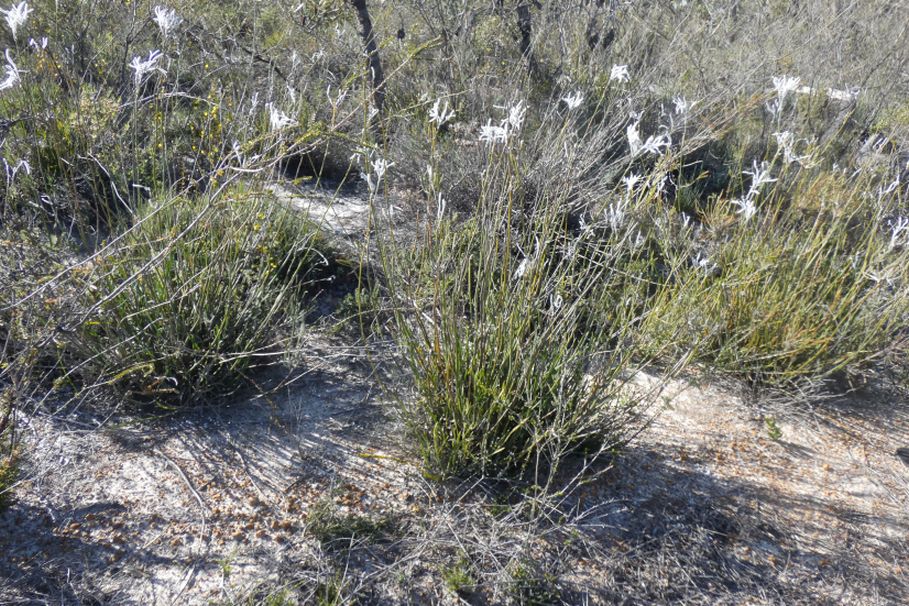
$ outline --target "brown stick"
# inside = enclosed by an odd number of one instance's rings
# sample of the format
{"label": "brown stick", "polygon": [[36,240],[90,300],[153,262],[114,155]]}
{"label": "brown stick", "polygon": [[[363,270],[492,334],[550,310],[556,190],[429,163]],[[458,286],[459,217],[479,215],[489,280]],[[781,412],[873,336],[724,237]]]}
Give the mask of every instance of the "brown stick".
{"label": "brown stick", "polygon": [[367,57],[367,64],[370,70],[370,79],[373,90],[373,98],[376,109],[381,113],[383,109],[385,97],[385,79],[372,22],[365,0],[349,0],[351,4],[356,10]]}
{"label": "brown stick", "polygon": [[532,48],[532,19],[529,2],[520,1],[516,6],[517,20],[521,36],[520,45],[522,56],[528,61],[528,69],[532,72],[537,72],[537,67]]}

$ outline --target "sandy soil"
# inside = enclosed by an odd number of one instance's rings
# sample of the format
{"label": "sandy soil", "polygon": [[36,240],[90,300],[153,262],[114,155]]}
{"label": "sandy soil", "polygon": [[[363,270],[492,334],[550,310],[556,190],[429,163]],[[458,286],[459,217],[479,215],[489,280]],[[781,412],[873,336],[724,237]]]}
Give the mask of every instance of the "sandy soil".
{"label": "sandy soil", "polygon": [[[246,399],[155,422],[118,417],[97,428],[98,418],[86,413],[40,410],[23,419],[27,480],[17,489],[17,499],[0,518],[0,603],[206,604],[235,602],[255,587],[281,583],[284,570],[318,570],[323,546],[309,529],[308,513],[328,501],[344,515],[425,516],[440,500],[396,446],[400,430],[386,415],[379,389],[364,369],[353,366],[313,373],[271,397]],[[576,555],[561,568],[562,584],[584,594],[589,603],[612,603],[622,582],[601,580],[606,573],[649,584],[627,603],[657,603],[675,594],[679,601],[775,603],[782,599],[808,603],[896,604],[909,602],[909,467],[895,453],[909,442],[909,417],[905,403],[852,399],[826,403],[823,412],[807,410],[776,418],[782,436],[772,440],[758,408],[721,389],[676,382],[668,389],[665,410],[601,481],[584,488],[572,510],[581,512],[574,526],[601,550],[599,560]],[[367,602],[444,602],[456,596],[425,577],[416,595],[390,592]],[[432,566],[413,573],[415,578],[431,574]],[[687,580],[669,577],[686,570]],[[474,600],[497,602],[487,594]]]}

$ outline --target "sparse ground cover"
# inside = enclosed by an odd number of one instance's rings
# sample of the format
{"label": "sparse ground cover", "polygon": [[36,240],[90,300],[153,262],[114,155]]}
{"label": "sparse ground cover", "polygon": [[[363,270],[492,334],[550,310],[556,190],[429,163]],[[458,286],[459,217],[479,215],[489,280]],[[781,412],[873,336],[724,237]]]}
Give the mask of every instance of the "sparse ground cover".
{"label": "sparse ground cover", "polygon": [[791,603],[900,604],[909,600],[909,382],[909,272],[907,6],[810,2],[344,2],[41,2],[3,7],[0,148],[6,175],[0,195],[0,603],[372,604]]}

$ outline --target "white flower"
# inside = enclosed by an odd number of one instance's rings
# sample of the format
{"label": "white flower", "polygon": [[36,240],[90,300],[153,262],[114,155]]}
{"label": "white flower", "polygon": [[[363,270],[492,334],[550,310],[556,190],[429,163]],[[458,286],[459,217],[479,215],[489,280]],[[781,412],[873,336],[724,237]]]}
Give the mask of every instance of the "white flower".
{"label": "white flower", "polygon": [[611,69],[609,81],[616,80],[620,82],[627,82],[630,77],[629,71],[627,65],[622,65],[614,64]]}
{"label": "white flower", "polygon": [[883,185],[878,188],[878,195],[881,197],[889,194],[895,191],[899,187],[900,183],[900,178],[898,174],[896,179],[888,184],[887,186],[883,186]]}
{"label": "white flower", "polygon": [[770,177],[769,163],[763,160],[759,166],[755,159],[751,171],[743,171],[743,174],[752,175],[752,183],[747,197],[752,198],[758,194],[762,185],[777,181],[777,179]]}
{"label": "white flower", "polygon": [[339,92],[336,98],[332,98],[330,90],[331,90],[331,85],[329,84],[326,90],[326,94],[327,98],[333,109],[337,109],[337,107],[341,105],[345,99],[348,91],[346,89]]}
{"label": "white flower", "polygon": [[782,102],[790,92],[795,92],[799,87],[801,81],[799,77],[784,75],[782,76],[777,76],[772,78],[773,84],[780,102]]}
{"label": "white flower", "polygon": [[[894,249],[900,244],[899,240],[900,240],[904,232],[909,232],[909,218],[903,217],[897,217],[895,221],[893,220],[890,221],[891,233],[889,248]],[[907,238],[907,244],[909,244],[909,238]]]}
{"label": "white flower", "polygon": [[134,77],[135,83],[137,87],[140,85],[145,75],[153,71],[158,71],[165,73],[163,69],[157,67],[157,63],[163,54],[158,50],[154,50],[149,53],[147,59],[143,60],[138,56],[134,57],[129,65],[135,72]]}
{"label": "white flower", "polygon": [[708,274],[712,273],[717,266],[710,260],[711,259],[700,250],[695,256],[691,258],[693,266]]}
{"label": "white flower", "polygon": [[530,263],[529,259],[525,257],[520,263],[513,274],[513,279],[517,280],[524,276],[529,267]]}
{"label": "white flower", "polygon": [[507,129],[501,126],[496,126],[491,124],[488,120],[487,124],[480,127],[479,141],[488,144],[503,143],[507,143],[508,137],[508,133]]}
{"label": "white flower", "polygon": [[158,26],[164,38],[168,37],[171,31],[175,29],[182,22],[182,18],[177,15],[175,9],[169,8],[162,6],[155,6],[153,10],[154,14],[153,20]]}
{"label": "white flower", "polygon": [[9,49],[5,49],[6,66],[4,67],[5,77],[0,83],[0,90],[5,90],[11,88],[20,82],[20,73],[16,65],[11,58]]}
{"label": "white flower", "polygon": [[267,103],[266,106],[269,111],[269,123],[272,131],[279,131],[285,128],[296,125],[298,123],[272,103]]}
{"label": "white flower", "polygon": [[642,180],[642,176],[638,174],[632,173],[631,174],[621,178],[626,187],[626,193],[631,194],[637,184]]}
{"label": "white flower", "polygon": [[643,144],[638,129],[638,122],[634,122],[627,127],[626,134],[632,156],[637,156],[640,152]]}
{"label": "white flower", "polygon": [[565,102],[569,110],[573,110],[579,107],[582,103],[584,99],[583,94],[579,91],[577,91],[568,95],[567,95],[561,99],[564,103]]}
{"label": "white flower", "polygon": [[455,114],[454,110],[450,108],[447,100],[446,99],[442,105],[442,99],[437,99],[429,112],[429,122],[436,124],[437,128],[441,128],[447,122],[454,118]]}
{"label": "white flower", "polygon": [[560,310],[564,303],[563,297],[560,294],[556,293],[550,296],[550,305],[554,312]]}
{"label": "white flower", "polygon": [[851,87],[844,90],[829,88],[826,91],[829,98],[840,101],[848,102],[856,100],[862,91],[859,87]]}
{"label": "white flower", "polygon": [[10,166],[5,158],[3,158],[3,162],[7,179],[7,187],[9,187],[13,182],[17,173],[21,170],[25,170],[26,174],[31,174],[31,168],[29,163],[24,159],[20,159],[15,166]]}
{"label": "white flower", "polygon": [[695,101],[690,103],[686,100],[684,96],[680,95],[676,95],[673,99],[674,109],[676,114],[685,116],[691,109],[695,105]]}
{"label": "white flower", "polygon": [[527,109],[523,101],[518,101],[517,103],[508,109],[508,116],[502,121],[501,126],[507,129],[510,133],[519,131],[523,124],[526,114]]}
{"label": "white flower", "polygon": [[437,223],[441,221],[446,209],[447,205],[447,201],[443,197],[441,191],[437,196]]}
{"label": "white flower", "polygon": [[395,164],[393,162],[389,162],[382,158],[378,158],[373,161],[373,170],[377,178],[376,183],[377,186],[381,182],[388,168],[389,168]]}
{"label": "white flower", "polygon": [[499,127],[492,125],[491,120],[488,120],[486,125],[480,127],[479,141],[489,144],[500,143],[507,143],[510,137],[521,129],[526,115],[527,109],[523,101],[518,101],[515,105],[508,107],[497,106],[495,107],[508,111],[506,117],[500,121]]}
{"label": "white flower", "polygon": [[668,149],[671,145],[671,138],[668,133],[661,135],[655,135],[649,136],[645,143],[641,146],[640,151],[642,152],[651,153],[655,155],[660,155],[662,147]]}
{"label": "white flower", "polygon": [[36,40],[30,37],[28,45],[36,50],[43,50],[47,48],[48,42],[48,38],[45,36],[36,41]]}
{"label": "white flower", "polygon": [[22,26],[26,21],[30,12],[33,10],[28,7],[27,1],[24,1],[12,6],[8,9],[0,9],[0,13],[3,13],[6,21],[13,35],[15,41],[18,28]]}
{"label": "white flower", "polygon": [[740,208],[736,212],[741,215],[746,222],[750,220],[755,215],[757,210],[752,196],[747,196],[743,199],[734,199],[729,202],[734,205],[738,206]]}
{"label": "white flower", "polygon": [[777,144],[783,152],[784,160],[785,164],[790,164],[794,162],[803,162],[810,159],[810,154],[800,156],[795,154],[794,149],[796,141],[794,135],[789,131],[772,133],[776,140]]}
{"label": "white flower", "polygon": [[612,203],[605,209],[604,216],[610,227],[614,232],[619,230],[625,221],[626,213],[626,209],[623,202],[615,202],[617,203]]}

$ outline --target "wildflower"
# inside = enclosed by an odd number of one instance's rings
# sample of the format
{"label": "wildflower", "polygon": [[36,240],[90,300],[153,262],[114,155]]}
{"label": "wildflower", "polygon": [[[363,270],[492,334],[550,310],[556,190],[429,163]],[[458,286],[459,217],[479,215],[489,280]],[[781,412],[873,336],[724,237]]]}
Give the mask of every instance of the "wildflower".
{"label": "wildflower", "polygon": [[7,188],[11,187],[16,175],[20,170],[24,170],[27,174],[31,175],[31,168],[29,163],[24,158],[18,161],[15,166],[10,166],[6,159],[7,158],[2,158],[6,174]]}
{"label": "wildflower", "polygon": [[564,303],[563,297],[559,293],[555,293],[550,296],[550,305],[553,311],[557,311],[560,310]]}
{"label": "wildflower", "polygon": [[[909,232],[909,218],[903,217],[897,217],[895,221],[893,220],[890,221],[891,233],[889,248],[893,249],[900,245],[900,240],[904,232]],[[905,239],[909,245],[909,236]]]}
{"label": "wildflower", "polygon": [[632,156],[637,156],[640,152],[643,144],[638,129],[639,122],[634,122],[627,127],[626,134]]}
{"label": "wildflower", "polygon": [[437,99],[429,112],[429,122],[436,124],[437,128],[442,128],[443,125],[454,118],[455,114],[454,110],[450,108],[447,100],[446,99],[442,105],[442,99]]}
{"label": "wildflower", "polygon": [[277,107],[272,103],[267,103],[266,106],[269,111],[269,120],[271,131],[279,131],[290,126],[294,126],[298,123]]}
{"label": "wildflower", "polygon": [[693,257],[691,259],[693,266],[708,274],[712,273],[717,266],[712,262],[710,258],[701,251],[697,251],[699,252]]}
{"label": "wildflower", "polygon": [[779,147],[783,151],[784,161],[787,165],[796,162],[802,162],[810,158],[810,154],[799,156],[795,154],[794,149],[796,141],[794,135],[789,131],[775,132],[773,134]]}
{"label": "wildflower", "polygon": [[752,171],[743,171],[743,174],[752,175],[752,183],[747,197],[752,198],[758,194],[762,185],[777,181],[775,178],[770,178],[770,171],[768,162],[762,161],[760,165],[754,159]]}
{"label": "wildflower", "polygon": [[524,276],[530,265],[530,261],[525,257],[520,263],[513,274],[513,279],[517,280]]}
{"label": "wildflower", "polygon": [[527,109],[523,101],[518,101],[517,103],[508,109],[508,116],[502,121],[501,126],[511,132],[515,132],[520,130],[523,124],[526,114]]}
{"label": "wildflower", "polygon": [[626,209],[623,202],[616,202],[609,205],[604,212],[604,216],[610,227],[614,232],[619,230],[625,222],[626,213]]}
{"label": "wildflower", "polygon": [[858,98],[861,91],[860,87],[850,87],[850,88],[843,90],[827,88],[826,92],[828,97],[834,100],[848,102],[853,101]]}
{"label": "wildflower", "polygon": [[676,95],[673,99],[674,109],[676,114],[685,116],[695,104],[694,102],[688,102],[683,95]]}
{"label": "wildflower", "polygon": [[801,81],[799,77],[783,75],[784,76],[777,76],[772,78],[773,84],[780,102],[781,104],[790,92],[794,92],[798,90]]}
{"label": "wildflower", "polygon": [[573,110],[579,107],[582,103],[584,99],[583,95],[579,90],[560,99],[567,104],[569,111]]}
{"label": "wildflower", "polygon": [[382,180],[388,168],[389,168],[395,164],[393,162],[389,162],[382,158],[378,158],[373,161],[373,171],[375,172],[377,180],[375,185],[378,185]]}
{"label": "wildflower", "polygon": [[360,171],[360,178],[366,181],[368,188],[371,192],[375,192],[376,188],[376,184],[374,184],[371,175],[367,173]]}
{"label": "wildflower", "polygon": [[479,141],[489,144],[500,143],[507,143],[510,137],[521,129],[526,115],[527,109],[523,101],[519,101],[511,107],[505,107],[495,106],[508,111],[506,117],[501,120],[499,126],[492,125],[491,120],[488,120],[486,125],[480,127]]}
{"label": "wildflower", "polygon": [[137,88],[141,83],[146,74],[156,70],[165,73],[162,69],[157,67],[157,62],[163,54],[158,50],[154,50],[149,53],[147,59],[143,60],[138,56],[134,57],[129,65],[135,72],[134,77]]}
{"label": "wildflower", "polygon": [[627,65],[622,65],[614,64],[611,69],[610,74],[610,81],[616,80],[620,82],[627,82],[630,77],[629,71]]}
{"label": "wildflower", "polygon": [[169,8],[162,6],[155,6],[153,20],[158,26],[164,38],[168,37],[171,31],[175,29],[182,22],[182,18],[177,15],[175,9]]}
{"label": "wildflower", "polygon": [[666,174],[656,183],[656,190],[658,194],[662,195],[666,193],[667,185],[673,182],[672,181],[670,175]]}
{"label": "wildflower", "polygon": [[878,193],[880,197],[887,195],[895,191],[899,187],[900,183],[900,178],[898,174],[896,179],[890,183],[886,186],[879,186]]}
{"label": "wildflower", "polygon": [[487,124],[480,127],[479,141],[488,144],[503,143],[507,143],[508,137],[508,133],[507,129],[501,126],[496,126],[491,124],[488,120]]}
{"label": "wildflower", "polygon": [[333,109],[337,109],[338,105],[339,107],[345,99],[347,94],[347,90],[343,90],[339,92],[336,98],[332,98],[330,90],[331,90],[331,85],[329,84],[326,90],[326,94],[327,98]]}
{"label": "wildflower", "polygon": [[48,38],[45,36],[36,41],[36,40],[30,37],[28,45],[36,50],[46,50],[48,43]]}
{"label": "wildflower", "polygon": [[752,196],[747,196],[743,199],[734,199],[729,201],[740,208],[736,212],[741,215],[746,222],[748,221],[756,214],[757,210]]}
{"label": "wildflower", "polygon": [[12,33],[14,40],[16,39],[16,35],[18,28],[22,26],[26,21],[29,14],[32,10],[28,5],[26,1],[22,1],[18,5],[14,5],[7,9],[0,9],[0,13],[3,13],[6,21]]}
{"label": "wildflower", "polygon": [[4,67],[5,77],[0,83],[0,90],[5,90],[11,88],[20,82],[20,73],[18,68],[11,58],[9,49],[5,50],[6,66]]}
{"label": "wildflower", "polygon": [[632,173],[622,178],[622,182],[626,185],[626,194],[631,194],[636,185],[642,180],[642,176],[638,174]]}
{"label": "wildflower", "polygon": [[437,196],[437,223],[441,221],[446,209],[447,205],[447,201],[443,197],[441,191]]}
{"label": "wildflower", "polygon": [[668,133],[661,135],[651,135],[641,147],[639,151],[646,153],[651,153],[654,155],[660,155],[662,147],[668,149],[671,145],[671,138]]}

